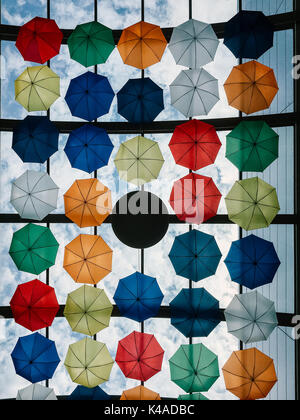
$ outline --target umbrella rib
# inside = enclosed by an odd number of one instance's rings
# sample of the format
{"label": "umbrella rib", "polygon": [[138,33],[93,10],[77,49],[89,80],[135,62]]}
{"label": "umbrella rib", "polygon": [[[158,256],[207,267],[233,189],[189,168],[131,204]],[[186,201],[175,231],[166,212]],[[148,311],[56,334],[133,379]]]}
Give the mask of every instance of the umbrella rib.
{"label": "umbrella rib", "polygon": [[187,377],[183,378],[180,379],[184,379],[188,377],[193,375],[194,374],[190,372],[192,371],[188,369],[178,365],[171,360],[170,359],[170,364],[172,364],[179,369],[189,372],[189,375]]}

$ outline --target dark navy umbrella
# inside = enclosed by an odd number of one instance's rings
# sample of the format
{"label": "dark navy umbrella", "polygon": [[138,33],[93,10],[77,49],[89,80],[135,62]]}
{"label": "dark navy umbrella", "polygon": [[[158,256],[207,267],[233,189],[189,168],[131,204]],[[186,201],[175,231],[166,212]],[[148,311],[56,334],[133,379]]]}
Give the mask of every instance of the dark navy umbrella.
{"label": "dark navy umbrella", "polygon": [[82,386],[77,386],[70,396],[69,395],[68,400],[110,400],[111,397],[98,386],[94,388],[89,388]]}
{"label": "dark navy umbrella", "polygon": [[163,299],[163,295],[155,278],[137,272],[129,276],[120,280],[114,296],[114,299],[122,315],[138,322],[142,322],[149,318],[156,316],[158,312]]}
{"label": "dark navy umbrella", "polygon": [[226,265],[233,281],[252,290],[258,287],[271,283],[280,265],[280,261],[272,242],[262,239],[254,235],[250,235],[240,240],[233,242],[229,252],[225,260]]}
{"label": "dark navy umbrella", "polygon": [[27,116],[24,120],[19,123],[18,127],[13,130],[13,139],[12,148],[17,153],[24,163],[39,163],[43,164],[48,159],[58,150],[58,144],[59,132],[55,125],[45,116]]}

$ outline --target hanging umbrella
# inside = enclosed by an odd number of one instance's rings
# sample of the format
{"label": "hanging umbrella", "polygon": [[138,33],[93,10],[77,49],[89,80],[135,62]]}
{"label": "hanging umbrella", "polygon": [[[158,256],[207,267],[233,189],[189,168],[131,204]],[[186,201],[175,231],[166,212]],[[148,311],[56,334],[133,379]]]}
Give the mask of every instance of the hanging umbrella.
{"label": "hanging umbrella", "polygon": [[16,400],[29,400],[33,401],[34,400],[38,401],[47,400],[57,400],[57,398],[53,389],[48,387],[43,386],[39,384],[34,384],[29,386],[18,391],[17,395]]}
{"label": "hanging umbrella", "polygon": [[164,52],[167,46],[167,42],[163,33],[159,26],[151,24],[147,22],[141,21],[123,30],[119,41],[117,47],[124,63],[139,69],[145,69],[148,67],[161,61]]}
{"label": "hanging umbrella", "polygon": [[219,377],[219,370],[218,357],[202,344],[193,344],[191,345],[181,345],[169,361],[170,368],[171,380],[188,393],[199,392],[205,392],[209,390]]}
{"label": "hanging umbrella", "polygon": [[19,375],[31,382],[35,383],[50,379],[52,378],[57,367],[60,362],[54,341],[48,339],[38,333],[35,333],[30,335],[19,338],[15,347],[11,355],[16,372]]}
{"label": "hanging umbrella", "polygon": [[96,341],[90,338],[85,338],[75,343],[70,345],[67,354],[64,364],[73,382],[88,388],[93,388],[109,380],[112,367],[114,362],[105,344]]}
{"label": "hanging umbrella", "polygon": [[274,130],[270,128],[268,124],[262,121],[242,121],[231,133],[227,135],[226,152],[227,159],[233,163],[240,171],[251,172],[262,172],[274,161],[278,158],[279,138],[278,134]]}
{"label": "hanging umbrella", "polygon": [[274,277],[280,265],[281,264],[275,249],[273,243],[253,235],[250,235],[232,243],[230,250],[224,262],[225,263],[233,281],[252,290],[261,286],[272,283]]}
{"label": "hanging umbrella", "polygon": [[101,75],[93,73],[89,71],[71,80],[65,98],[72,115],[79,118],[89,121],[92,121],[108,113],[115,95],[107,78]]}
{"label": "hanging umbrella", "polygon": [[123,392],[121,396],[120,400],[144,400],[142,401],[151,400],[161,400],[160,395],[157,393],[143,386],[137,386],[137,387],[124,391]]}
{"label": "hanging umbrella", "polygon": [[51,106],[60,96],[60,77],[47,66],[35,66],[33,67],[29,67],[15,80],[15,98],[28,112],[37,111],[47,111]]}
{"label": "hanging umbrella", "polygon": [[120,177],[122,179],[137,186],[141,186],[158,178],[161,169],[164,163],[164,159],[157,142],[141,136],[137,136],[121,144],[114,161]]}
{"label": "hanging umbrella", "polygon": [[80,227],[82,228],[96,226],[100,226],[106,219],[112,211],[111,191],[99,181],[95,178],[88,179],[76,180],[64,195],[65,212],[66,216]]}
{"label": "hanging umbrella", "polygon": [[73,279],[77,283],[96,284],[110,273],[112,269],[112,257],[113,251],[100,236],[94,235],[81,234],[65,247],[64,262],[64,268]]}
{"label": "hanging umbrella", "polygon": [[160,371],[161,371],[164,351],[159,344],[153,335],[135,331],[123,339],[119,341],[116,358],[116,362],[119,366],[125,376],[128,378],[144,381],[149,379]]}
{"label": "hanging umbrella", "polygon": [[204,401],[208,401],[209,399],[202,394],[200,393],[194,393],[192,394],[188,394],[180,395],[178,398],[178,400],[195,400]]}
{"label": "hanging umbrella", "polygon": [[274,73],[272,69],[256,61],[251,61],[234,67],[224,85],[225,90],[228,100],[229,105],[247,114],[250,114],[267,109],[271,106],[273,100],[277,94],[279,89]]}
{"label": "hanging umbrella", "polygon": [[227,390],[242,400],[254,400],[266,398],[269,393],[276,383],[277,379],[274,363],[272,359],[261,352],[258,349],[252,348],[250,349],[233,352],[233,353],[222,369]]}
{"label": "hanging umbrella", "polygon": [[68,395],[68,400],[109,400],[111,399],[110,395],[109,395],[98,386],[94,388],[89,388],[82,386],[78,385],[75,389],[69,397]]}
{"label": "hanging umbrella", "polygon": [[268,227],[272,222],[280,209],[276,189],[259,178],[255,177],[236,182],[225,199],[228,212],[228,216],[231,221],[237,224],[242,228],[248,231]]}
{"label": "hanging umbrella", "polygon": [[118,106],[118,113],[130,122],[140,124],[153,122],[156,118],[164,109],[164,102],[163,89],[160,87],[149,78],[145,77],[146,78],[132,79],[128,80],[128,81],[117,94]]}
{"label": "hanging umbrella", "polygon": [[49,228],[32,224],[29,224],[14,233],[9,252],[11,257],[19,270],[25,272],[37,275],[48,269],[55,264],[56,257],[59,245]]}
{"label": "hanging umbrella", "polygon": [[219,151],[221,147],[221,143],[214,127],[211,125],[201,121],[193,120],[176,127],[173,135],[169,144],[170,149],[176,163],[191,170],[196,171],[214,163]]}
{"label": "hanging umbrella", "polygon": [[120,311],[122,316],[132,319],[138,322],[142,322],[157,315],[162,301],[164,297],[158,284],[156,278],[154,278],[137,272],[120,280],[114,296],[114,299]]}

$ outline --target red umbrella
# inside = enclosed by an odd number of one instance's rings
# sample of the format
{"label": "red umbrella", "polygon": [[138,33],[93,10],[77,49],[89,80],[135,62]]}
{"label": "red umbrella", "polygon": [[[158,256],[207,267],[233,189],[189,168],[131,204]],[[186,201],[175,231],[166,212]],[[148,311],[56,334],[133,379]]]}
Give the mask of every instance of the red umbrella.
{"label": "red umbrella", "polygon": [[212,178],[206,177],[192,173],[175,182],[170,197],[170,203],[179,220],[194,224],[200,224],[215,216],[217,213],[221,198],[221,194],[214,182]]}
{"label": "red umbrella", "polygon": [[18,286],[11,300],[10,305],[16,322],[26,328],[33,332],[43,328],[50,327],[59,309],[59,305],[53,288],[36,279],[34,280]]}
{"label": "red umbrella", "polygon": [[178,126],[176,128],[169,144],[170,149],[176,162],[176,163],[189,169],[195,171],[214,163],[218,153],[221,147],[221,143],[215,129],[212,125],[194,119],[188,122]]}
{"label": "red umbrella", "polygon": [[36,17],[28,22],[20,28],[16,43],[16,46],[22,55],[25,61],[29,61],[43,64],[58,54],[59,54],[61,44],[63,37],[62,33],[54,20],[38,17]]}
{"label": "red umbrella", "polygon": [[164,351],[153,335],[134,331],[134,332],[129,335],[120,341],[119,341],[117,353],[115,360],[126,377],[142,381],[146,381],[160,371],[162,366]]}

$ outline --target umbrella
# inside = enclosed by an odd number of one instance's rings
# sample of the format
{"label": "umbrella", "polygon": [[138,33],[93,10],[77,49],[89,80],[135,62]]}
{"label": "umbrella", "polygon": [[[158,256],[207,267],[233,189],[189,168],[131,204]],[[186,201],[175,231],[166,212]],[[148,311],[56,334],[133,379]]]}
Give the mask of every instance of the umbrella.
{"label": "umbrella", "polygon": [[92,336],[109,326],[110,319],[113,307],[104,290],[90,286],[84,285],[83,286],[68,294],[64,314],[72,330],[72,331],[87,335]]}
{"label": "umbrella", "polygon": [[157,393],[143,386],[138,386],[129,390],[123,391],[120,400],[145,400],[143,401],[150,400],[161,400],[160,395]]}
{"label": "umbrella", "polygon": [[75,389],[69,397],[68,395],[68,400],[110,400],[111,398],[109,395],[98,386],[94,388],[89,388],[82,386],[78,385]]}
{"label": "umbrella", "polygon": [[125,376],[128,378],[144,381],[149,379],[161,370],[164,353],[164,351],[159,344],[153,335],[135,331],[123,339],[119,341],[116,358],[116,362],[119,366]]}
{"label": "umbrella", "polygon": [[225,199],[228,212],[229,219],[233,222],[237,224],[242,228],[248,231],[267,227],[271,224],[280,209],[276,189],[264,181],[257,177],[236,182]]}
{"label": "umbrella", "polygon": [[170,204],[179,220],[198,225],[206,221],[215,216],[216,216],[221,198],[221,194],[214,182],[212,178],[192,173],[175,182],[172,189],[170,197]]}
{"label": "umbrella", "polygon": [[252,289],[272,283],[274,277],[280,265],[281,264],[275,249],[273,243],[253,235],[250,235],[232,243],[229,253],[224,261],[229,271],[231,277],[233,281],[247,288]]}
{"label": "umbrella", "polygon": [[11,257],[19,270],[25,272],[37,275],[48,269],[55,264],[56,256],[58,251],[59,245],[49,228],[32,224],[27,224],[27,225],[14,233],[13,236],[9,252]]}
{"label": "umbrella", "polygon": [[32,334],[19,338],[15,347],[11,355],[16,372],[19,375],[31,382],[35,383],[50,379],[52,378],[57,367],[60,361],[54,341],[48,339],[38,333]]}
{"label": "umbrella", "polygon": [[50,327],[59,309],[59,306],[54,289],[46,284],[36,279],[34,280],[18,286],[10,302],[10,304],[14,319],[19,324],[33,332],[43,328]]}
{"label": "umbrella", "polygon": [[117,47],[124,63],[139,69],[145,69],[150,66],[159,62],[160,62],[167,45],[167,42],[163,33],[159,26],[151,24],[147,22],[141,21],[123,30],[119,41]]}
{"label": "umbrella", "polygon": [[28,67],[15,81],[15,98],[28,112],[37,111],[47,111],[51,106],[60,96],[60,77],[47,66],[35,66],[33,67]]}
{"label": "umbrella", "polygon": [[269,393],[276,383],[277,379],[274,363],[272,359],[255,348],[234,352],[233,353],[222,369],[227,390],[242,400],[254,400],[266,398]]}
{"label": "umbrella", "polygon": [[251,114],[263,110],[268,109],[273,101],[279,90],[277,82],[274,73],[272,69],[256,61],[251,61],[234,67],[224,85],[225,90],[228,100],[229,105],[247,114]]}
{"label": "umbrella", "polygon": [[93,388],[109,380],[112,367],[114,362],[105,344],[96,341],[90,338],[85,338],[69,346],[64,364],[73,382],[88,388]]}
{"label": "umbrella", "polygon": [[221,321],[219,306],[219,302],[209,293],[203,288],[198,288],[196,289],[182,289],[178,295],[170,302],[171,320],[171,324],[181,332],[186,337],[207,337],[217,326]]}
{"label": "umbrella", "polygon": [[172,83],[170,86],[171,104],[187,118],[202,115],[208,115],[212,109],[219,100],[219,91],[217,79],[203,69],[193,69],[191,70],[183,70]]}
{"label": "umbrella", "polygon": [[214,60],[217,49],[219,45],[219,41],[211,25],[194,19],[190,19],[184,23],[174,28],[169,44],[169,48],[177,64],[191,68],[200,68]]}
{"label": "umbrella", "polygon": [[94,235],[81,234],[65,247],[64,262],[64,268],[74,280],[77,283],[96,284],[110,273],[112,268],[112,257],[113,251],[100,236]]}
{"label": "umbrella", "polygon": [[169,360],[171,380],[188,393],[208,391],[219,377],[219,370],[218,357],[206,347],[202,344],[194,344],[190,345],[181,345],[174,355]]}
{"label": "umbrella", "polygon": [[257,59],[267,51],[273,47],[274,29],[269,19],[261,11],[250,11],[242,10],[225,24],[225,30],[224,43],[232,52],[237,59]]}
{"label": "umbrella", "polygon": [[193,120],[176,127],[169,146],[176,163],[191,170],[196,171],[214,163],[218,153],[221,147],[221,143],[214,127],[211,125],[201,121]]}
{"label": "umbrella", "polygon": [[137,272],[120,280],[114,296],[114,299],[120,311],[122,316],[132,319],[138,322],[142,322],[148,319],[156,316],[160,308],[161,303],[164,297],[158,284],[156,278],[154,278]]}
{"label": "umbrella", "polygon": [[100,226],[112,211],[111,191],[99,181],[95,178],[76,180],[64,195],[65,212],[66,216],[80,227],[82,228],[96,226]]}
{"label": "umbrella", "polygon": [[107,133],[104,129],[89,125],[85,125],[71,132],[64,150],[71,164],[72,168],[76,168],[86,172],[91,173],[107,165],[114,146],[113,145]]}
{"label": "umbrella", "polygon": [[95,65],[105,63],[115,47],[115,45],[112,30],[96,21],[94,21],[78,25],[68,38],[68,45],[71,58],[86,67],[94,66]]}
{"label": "umbrella", "polygon": [[27,170],[25,173],[15,180],[12,184],[11,197],[10,202],[23,219],[29,219],[41,221],[50,213],[57,208],[58,190],[60,190],[48,174],[44,172],[33,171]]}
{"label": "umbrella", "polygon": [[44,164],[52,155],[58,151],[58,146],[59,132],[55,125],[45,116],[27,116],[24,120],[20,122],[13,132],[13,140],[12,147],[24,163],[37,163]]}
{"label": "umbrella", "polygon": [[152,123],[158,115],[164,110],[164,102],[163,89],[160,87],[149,78],[145,77],[146,78],[132,79],[128,80],[128,81],[117,94],[118,106],[118,113],[131,123]]}
{"label": "umbrella", "polygon": [[189,394],[179,395],[178,400],[193,400],[208,401],[209,399],[200,393],[192,393],[194,394]]}
{"label": "umbrella", "polygon": [[162,155],[161,151],[157,142],[141,136],[138,136],[120,144],[120,147],[114,161],[120,177],[122,179],[137,186],[141,186],[158,178],[161,169],[164,163],[164,159]]}
{"label": "umbrella", "polygon": [[278,134],[274,130],[270,128],[268,124],[263,121],[243,121],[229,134],[227,135],[226,152],[226,156],[240,171],[257,172],[262,172],[274,161],[278,158],[279,138]]}
{"label": "umbrella", "polygon": [[101,75],[93,73],[89,71],[71,80],[65,98],[72,115],[88,121],[92,121],[108,113],[115,95],[107,78]]}
{"label": "umbrella", "polygon": [[17,395],[16,400],[34,400],[38,401],[47,400],[57,400],[57,398],[53,389],[48,387],[43,386],[39,384],[34,384],[29,386],[18,391]]}

